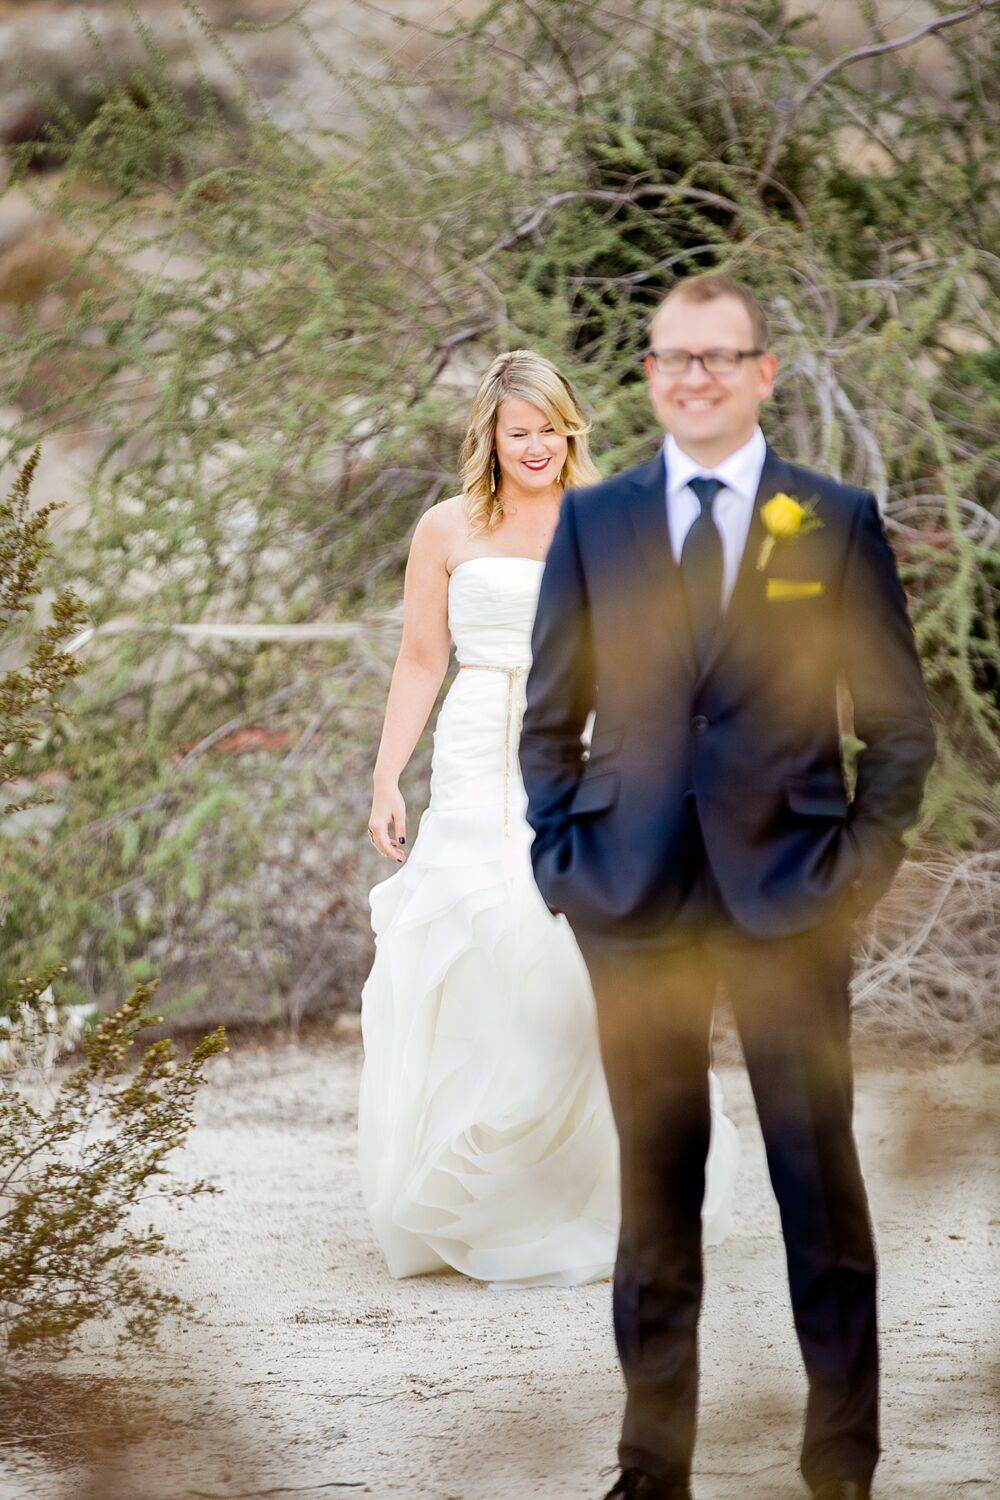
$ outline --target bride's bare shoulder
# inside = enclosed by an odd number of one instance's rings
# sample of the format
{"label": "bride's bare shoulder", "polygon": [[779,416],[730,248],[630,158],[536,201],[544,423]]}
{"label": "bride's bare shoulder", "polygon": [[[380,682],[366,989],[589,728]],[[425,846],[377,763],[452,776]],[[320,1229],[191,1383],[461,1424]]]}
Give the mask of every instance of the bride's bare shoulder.
{"label": "bride's bare shoulder", "polygon": [[465,527],[467,523],[466,503],[464,495],[458,494],[437,502],[432,505],[421,515],[417,524],[418,529],[436,532],[450,531]]}
{"label": "bride's bare shoulder", "polygon": [[434,517],[438,525],[451,530],[460,530],[464,532],[468,523],[466,499],[464,494],[459,493],[438,502],[425,514]]}
{"label": "bride's bare shoulder", "polygon": [[449,559],[465,538],[468,526],[464,496],[460,494],[436,503],[421,515],[413,534],[411,545],[411,559],[439,565],[447,568]]}
{"label": "bride's bare shoulder", "polygon": [[465,505],[465,497],[459,494],[436,503],[423,513],[414,532],[414,542],[419,535],[421,541],[442,545],[447,553],[466,536],[468,521]]}

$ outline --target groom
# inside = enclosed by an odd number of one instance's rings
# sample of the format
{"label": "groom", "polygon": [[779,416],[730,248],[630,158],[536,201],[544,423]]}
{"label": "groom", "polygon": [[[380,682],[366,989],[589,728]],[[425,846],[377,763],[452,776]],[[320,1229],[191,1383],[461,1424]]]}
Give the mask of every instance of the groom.
{"label": "groom", "polygon": [[[783,1228],[794,1320],[809,1384],[801,1469],[817,1500],[864,1500],[878,1459],[876,1261],[852,1126],[852,1077],[848,1038],[851,921],[884,893],[897,869],[933,755],[933,735],[903,593],[873,495],[782,460],[768,448],[756,419],[777,374],[761,307],[744,287],[716,274],[679,281],[655,312],[645,366],[652,405],[668,436],[654,459],[584,492],[567,492],[541,584],[521,744],[536,882],[550,909],[566,914],[588,963],[595,992],[602,1051],[621,1147],[622,1223],[614,1286],[614,1328],[627,1391],[618,1480],[608,1497],[688,1498],[697,1400],[697,1326],[702,1288],[700,1215],[709,1140],[708,1057],[712,1006],[721,984],[736,1016]],[[849,703],[861,749],[852,797],[844,780],[840,719]],[[597,710],[589,752],[580,743],[590,711]]]}

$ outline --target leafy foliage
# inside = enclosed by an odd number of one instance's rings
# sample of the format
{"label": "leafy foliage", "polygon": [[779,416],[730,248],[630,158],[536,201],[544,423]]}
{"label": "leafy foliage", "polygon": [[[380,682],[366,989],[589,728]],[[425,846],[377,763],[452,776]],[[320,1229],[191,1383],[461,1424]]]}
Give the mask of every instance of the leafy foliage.
{"label": "leafy foliage", "polygon": [[[136,1226],[135,1210],[155,1196],[177,1201],[218,1190],[202,1181],[183,1186],[168,1177],[167,1157],[185,1142],[204,1062],[226,1046],[221,1029],[203,1040],[185,1060],[178,1058],[169,1040],[148,1045],[133,1072],[128,1067],[138,1033],[158,1019],[147,1014],[153,987],[140,986],[118,1010],[104,1019],[85,1045],[85,1062],[59,1083],[51,1100],[40,1099],[23,1077],[0,1076],[0,1329],[8,1352],[41,1346],[56,1350],[69,1348],[78,1329],[94,1318],[122,1317],[121,1338],[149,1340],[164,1316],[189,1311],[179,1297],[147,1284],[140,1268],[145,1260],[170,1253],[160,1229]],[[22,1000],[38,1000],[29,980],[22,988]]]}
{"label": "leafy foliage", "polygon": [[[180,1299],[147,1284],[139,1268],[146,1259],[166,1252],[161,1231],[136,1228],[132,1211],[151,1196],[185,1197],[212,1190],[200,1182],[190,1187],[163,1184],[169,1154],[185,1141],[202,1063],[225,1046],[221,1029],[201,1042],[186,1061],[179,1061],[169,1041],[148,1046],[133,1074],[125,1071],[137,1033],[157,1019],[145,1013],[153,988],[141,985],[84,1043],[85,1062],[47,1097],[50,1068],[61,1045],[77,1038],[81,1017],[57,1008],[50,987],[64,968],[52,963],[42,974],[5,982],[0,989],[0,1346],[8,1352],[32,1347],[66,1348],[81,1325],[95,1318],[123,1314],[123,1337],[150,1338],[164,1315],[185,1310]],[[36,447],[0,508],[0,647],[8,660],[21,657],[0,679],[0,785],[11,787],[22,755],[67,715],[60,695],[81,670],[79,659],[63,649],[84,618],[80,601],[64,588],[51,604],[52,623],[36,629],[31,611],[50,549],[48,526],[54,505],[30,509],[29,494],[38,458]],[[6,803],[0,813],[21,815],[53,799],[37,789]]]}
{"label": "leafy foliage", "polygon": [[[50,719],[66,711],[60,705],[61,691],[83,670],[80,661],[62,649],[85,619],[81,602],[65,587],[51,604],[52,623],[31,634],[24,664],[11,667],[0,676],[0,787],[10,787],[18,775],[17,755],[38,743]],[[42,591],[42,567],[52,548],[46,532],[56,505],[45,505],[32,512],[28,496],[40,453],[37,446],[23,465],[7,497],[0,504],[0,660],[9,661],[16,652],[26,618],[30,617],[35,599]],[[0,817],[52,800],[44,791],[34,790],[0,808]]]}
{"label": "leafy foliage", "polygon": [[[169,928],[200,958],[214,949],[248,956],[237,983],[295,1012],[350,969],[367,923],[363,891],[376,869],[357,848],[385,675],[385,641],[370,627],[331,647],[179,645],[164,627],[238,620],[369,622],[396,596],[409,535],[420,512],[453,489],[465,407],[477,374],[498,350],[531,344],[558,360],[592,407],[596,456],[606,471],[639,458],[656,438],[638,367],[649,310],[676,275],[717,266],[748,280],[766,303],[783,372],[765,423],[778,450],[877,491],[912,594],[917,632],[945,744],[922,835],[968,845],[986,838],[996,809],[1000,454],[996,438],[997,182],[984,167],[998,146],[994,11],[939,31],[954,87],[938,96],[917,85],[906,51],[886,53],[874,80],[843,59],[824,64],[780,6],[761,0],[743,7],[494,0],[473,19],[438,28],[434,63],[415,75],[391,57],[364,77],[327,64],[333,86],[352,96],[360,129],[296,133],[275,124],[238,71],[224,107],[204,81],[185,93],[147,32],[143,74],[107,82],[103,105],[48,132],[43,151],[61,173],[45,204],[78,256],[42,297],[5,304],[0,388],[30,415],[10,435],[15,446],[81,421],[110,435],[90,483],[88,528],[61,566],[99,627],[127,614],[135,634],[98,639],[77,711],[62,822],[21,847],[10,918],[11,950],[23,967],[46,912],[54,951],[71,951],[78,999],[105,992]],[[317,839],[329,852],[298,885],[340,892],[338,910],[294,930],[284,917],[297,854]],[[224,753],[234,734],[283,735],[282,753]],[[14,178],[29,186],[35,145],[20,147]],[[85,899],[71,879],[82,856],[94,877]],[[57,733],[45,754],[69,752]]]}

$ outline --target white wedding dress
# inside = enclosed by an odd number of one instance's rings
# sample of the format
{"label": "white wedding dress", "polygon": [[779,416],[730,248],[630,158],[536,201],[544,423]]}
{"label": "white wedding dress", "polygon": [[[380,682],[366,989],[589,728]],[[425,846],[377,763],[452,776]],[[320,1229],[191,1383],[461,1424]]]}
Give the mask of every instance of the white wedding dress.
{"label": "white wedding dress", "polygon": [[[365,1060],[358,1117],[362,1193],[391,1275],[403,1277],[451,1267],[496,1285],[579,1284],[609,1275],[615,1258],[618,1221],[617,1142],[599,1056],[592,992],[584,963],[565,918],[551,916],[533,882],[517,749],[531,632],[543,564],[528,558],[491,556],[458,564],[449,583],[449,623],[460,667],[435,725],[430,803],[404,866],[370,892],[377,954],[361,1000]],[[705,1243],[717,1243],[726,1233],[740,1147],[734,1127],[722,1112],[719,1082],[712,1074],[712,1137],[703,1225]]]}

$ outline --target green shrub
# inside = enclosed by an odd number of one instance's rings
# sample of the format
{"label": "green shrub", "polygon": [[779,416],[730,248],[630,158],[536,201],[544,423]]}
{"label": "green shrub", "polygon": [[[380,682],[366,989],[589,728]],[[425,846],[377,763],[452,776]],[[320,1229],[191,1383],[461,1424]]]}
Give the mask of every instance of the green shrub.
{"label": "green shrub", "polygon": [[[167,1158],[186,1141],[204,1062],[226,1047],[221,1030],[204,1039],[186,1060],[178,1058],[170,1041],[160,1040],[147,1047],[133,1069],[131,1053],[139,1032],[159,1019],[146,1014],[153,987],[140,986],[122,1006],[102,1021],[84,1047],[85,1061],[52,1089],[25,1074],[0,1073],[0,1336],[7,1353],[33,1348],[65,1351],[82,1325],[96,1318],[118,1320],[121,1340],[151,1339],[164,1316],[191,1312],[181,1298],[150,1285],[140,1269],[151,1258],[171,1254],[159,1229],[137,1224],[137,1211],[153,1197],[179,1203],[195,1195],[219,1191],[201,1180],[186,1186],[171,1176]],[[31,1007],[41,991],[29,981],[18,987],[18,1000]]]}

